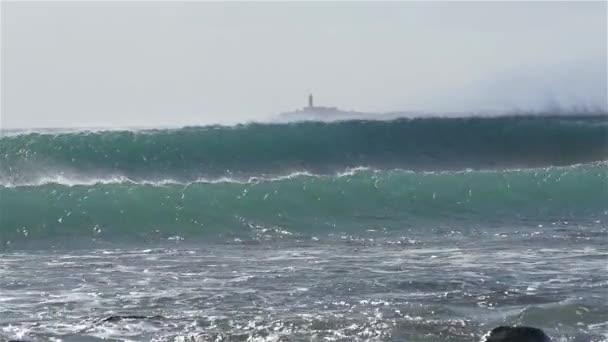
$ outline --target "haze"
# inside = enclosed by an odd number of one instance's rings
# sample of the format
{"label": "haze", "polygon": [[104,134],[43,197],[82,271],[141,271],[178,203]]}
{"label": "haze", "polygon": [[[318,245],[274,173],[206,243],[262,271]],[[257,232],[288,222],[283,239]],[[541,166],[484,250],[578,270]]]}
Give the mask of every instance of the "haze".
{"label": "haze", "polygon": [[365,3],[327,2],[293,3],[130,2],[1,2],[1,128],[167,126],[266,120],[280,112],[305,106],[307,93],[314,92],[317,104],[367,112],[420,111],[428,113],[453,112],[490,112],[562,110],[607,110],[607,2],[435,2]]}

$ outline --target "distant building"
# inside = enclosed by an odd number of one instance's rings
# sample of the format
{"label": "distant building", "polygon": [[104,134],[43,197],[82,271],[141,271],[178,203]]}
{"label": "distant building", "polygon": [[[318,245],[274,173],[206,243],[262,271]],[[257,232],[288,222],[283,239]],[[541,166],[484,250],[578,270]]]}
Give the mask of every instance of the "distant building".
{"label": "distant building", "polygon": [[333,107],[315,106],[314,103],[314,99],[313,94],[309,94],[308,99],[308,106],[303,108],[297,111],[308,112],[322,113],[329,112],[339,112],[338,108],[337,107]]}
{"label": "distant building", "polygon": [[281,113],[281,116],[290,118],[303,119],[328,119],[341,118],[355,114],[359,114],[351,111],[345,111],[341,110],[336,107],[315,106],[313,94],[309,94],[308,99],[308,105],[300,109],[294,110],[295,111]]}

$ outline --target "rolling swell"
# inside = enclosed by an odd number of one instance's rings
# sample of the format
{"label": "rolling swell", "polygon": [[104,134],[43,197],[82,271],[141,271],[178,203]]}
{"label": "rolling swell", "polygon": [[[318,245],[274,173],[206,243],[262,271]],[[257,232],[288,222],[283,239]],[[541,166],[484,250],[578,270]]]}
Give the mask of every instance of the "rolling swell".
{"label": "rolling swell", "polygon": [[414,229],[423,234],[425,230],[437,224],[461,227],[477,225],[526,226],[569,220],[604,220],[608,206],[608,170],[606,162],[560,167],[498,171],[465,171],[419,172],[396,170],[389,171],[362,169],[339,175],[328,176],[299,174],[288,177],[240,182],[227,180],[214,182],[144,184],[131,182],[102,183],[69,186],[55,183],[33,186],[1,187],[0,242],[15,242],[78,238],[109,240],[139,239],[143,241],[172,238],[201,239],[267,236],[284,237],[362,231],[372,228],[393,231]]}
{"label": "rolling swell", "polygon": [[392,121],[301,122],[288,124],[253,124],[230,127],[197,127],[161,130],[15,134],[0,136],[0,183],[4,185],[40,184],[42,179],[54,179],[58,177],[99,179],[121,177],[138,182],[168,179],[184,182],[225,177],[245,179],[252,177],[286,174],[299,171],[330,175],[348,168],[363,166],[376,169],[439,170],[488,169],[557,166],[608,160],[608,117],[524,117],[490,118],[450,118],[403,119]]}

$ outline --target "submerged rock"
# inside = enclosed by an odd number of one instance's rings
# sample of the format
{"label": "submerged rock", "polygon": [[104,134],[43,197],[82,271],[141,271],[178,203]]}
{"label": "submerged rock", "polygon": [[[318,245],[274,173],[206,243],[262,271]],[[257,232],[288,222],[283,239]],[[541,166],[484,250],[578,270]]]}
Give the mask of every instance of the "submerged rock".
{"label": "submerged rock", "polygon": [[163,317],[161,316],[155,316],[135,315],[113,315],[108,317],[101,320],[101,322],[117,322],[123,320],[137,320],[135,319],[143,320],[148,319],[152,320],[156,320],[163,319]]}
{"label": "submerged rock", "polygon": [[551,342],[551,339],[541,330],[536,328],[523,326],[517,327],[500,326],[492,330],[482,338],[482,342]]}

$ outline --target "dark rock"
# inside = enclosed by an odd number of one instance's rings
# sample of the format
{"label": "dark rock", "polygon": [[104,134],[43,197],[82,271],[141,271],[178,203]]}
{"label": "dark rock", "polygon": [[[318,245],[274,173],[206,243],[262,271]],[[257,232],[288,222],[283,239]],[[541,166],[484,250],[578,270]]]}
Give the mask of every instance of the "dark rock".
{"label": "dark rock", "polygon": [[163,319],[163,317],[161,316],[155,316],[135,315],[113,315],[108,317],[101,320],[101,322],[116,322],[127,319],[135,319],[146,320],[144,319],[154,320]]}
{"label": "dark rock", "polygon": [[483,342],[551,342],[550,338],[541,330],[536,328],[523,326],[521,327],[515,327],[501,326],[496,328],[495,328],[487,334]]}

